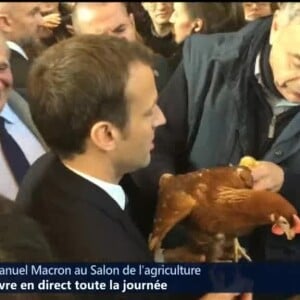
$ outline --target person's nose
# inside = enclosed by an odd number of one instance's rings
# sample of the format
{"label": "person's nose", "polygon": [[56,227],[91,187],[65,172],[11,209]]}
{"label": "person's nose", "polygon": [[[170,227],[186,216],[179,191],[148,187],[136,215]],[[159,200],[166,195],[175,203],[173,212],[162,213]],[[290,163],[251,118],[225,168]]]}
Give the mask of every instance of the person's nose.
{"label": "person's nose", "polygon": [[166,124],[166,119],[163,113],[159,107],[160,106],[156,105],[155,110],[153,125],[154,129],[155,128],[162,125]]}
{"label": "person's nose", "polygon": [[167,7],[166,3],[158,2],[156,4],[156,10],[158,11],[162,11],[166,10],[166,5]]}

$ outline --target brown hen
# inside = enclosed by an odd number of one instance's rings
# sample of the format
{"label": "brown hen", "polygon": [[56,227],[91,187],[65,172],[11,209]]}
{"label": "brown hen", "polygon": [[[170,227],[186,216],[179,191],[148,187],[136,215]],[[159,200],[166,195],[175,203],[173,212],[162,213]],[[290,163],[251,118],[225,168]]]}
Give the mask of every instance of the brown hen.
{"label": "brown hen", "polygon": [[279,194],[267,191],[258,191],[252,190],[253,181],[250,169],[243,166],[237,167],[218,167],[176,176],[165,174],[160,179],[159,197],[153,231],[149,238],[149,247],[151,251],[159,250],[162,241],[168,232],[179,222],[185,218],[184,223],[189,241],[187,245],[168,252],[172,260],[177,256],[178,261],[193,262],[199,261],[199,257],[204,254],[207,261],[231,260],[238,261],[241,255],[250,261],[250,258],[239,245],[236,238],[249,233],[255,228],[262,225],[273,224],[272,231],[276,234],[286,234],[288,239],[292,239],[300,230],[300,221],[297,216],[297,211],[290,203]]}

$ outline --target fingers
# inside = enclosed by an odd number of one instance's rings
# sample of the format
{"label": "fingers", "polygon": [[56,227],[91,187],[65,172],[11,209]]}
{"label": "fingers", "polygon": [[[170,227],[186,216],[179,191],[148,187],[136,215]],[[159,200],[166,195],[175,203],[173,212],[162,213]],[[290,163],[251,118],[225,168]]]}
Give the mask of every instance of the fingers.
{"label": "fingers", "polygon": [[43,17],[43,25],[48,28],[52,29],[57,27],[61,22],[61,17],[59,13],[52,13],[54,14],[50,14]]}
{"label": "fingers", "polygon": [[283,185],[284,177],[284,173],[281,167],[280,167],[273,163],[269,162],[260,162],[260,164],[252,169],[251,172],[254,182],[254,184],[253,189],[258,190],[269,190],[275,192],[279,191],[282,185]]}

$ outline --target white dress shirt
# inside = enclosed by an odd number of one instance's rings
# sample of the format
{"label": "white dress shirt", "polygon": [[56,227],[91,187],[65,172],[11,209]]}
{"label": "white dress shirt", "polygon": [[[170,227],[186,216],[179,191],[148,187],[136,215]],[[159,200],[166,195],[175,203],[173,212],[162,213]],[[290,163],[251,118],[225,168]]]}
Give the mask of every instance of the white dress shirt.
{"label": "white dress shirt", "polygon": [[91,176],[87,174],[81,172],[72,168],[66,164],[65,165],[66,167],[78,175],[82,177],[91,182],[102,189],[103,190],[117,203],[119,207],[123,210],[125,209],[126,200],[126,196],[124,191],[122,187],[119,185],[110,183]]}
{"label": "white dress shirt", "polygon": [[[43,147],[34,135],[25,125],[8,105],[7,103],[0,112],[0,116],[5,119],[5,127],[7,131],[21,148],[30,165],[45,152]],[[0,140],[0,194],[12,200],[15,200],[15,197],[18,191],[18,185],[15,180],[3,153]]]}
{"label": "white dress shirt", "polygon": [[27,61],[28,59],[28,57],[25,52],[19,45],[12,41],[6,41],[6,43],[9,48],[10,49],[15,51],[25,58]]}

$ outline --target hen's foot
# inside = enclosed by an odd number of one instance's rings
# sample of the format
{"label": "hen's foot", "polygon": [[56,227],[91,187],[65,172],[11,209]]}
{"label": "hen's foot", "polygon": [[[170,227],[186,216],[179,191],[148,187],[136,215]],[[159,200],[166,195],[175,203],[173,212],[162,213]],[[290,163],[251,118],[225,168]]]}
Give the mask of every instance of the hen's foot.
{"label": "hen's foot", "polygon": [[247,255],[246,250],[242,247],[241,246],[239,243],[238,239],[236,237],[234,240],[234,262],[238,262],[241,257],[243,257],[247,260],[250,261],[252,261],[249,255]]}

